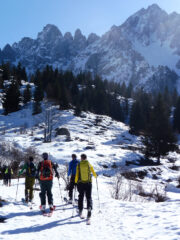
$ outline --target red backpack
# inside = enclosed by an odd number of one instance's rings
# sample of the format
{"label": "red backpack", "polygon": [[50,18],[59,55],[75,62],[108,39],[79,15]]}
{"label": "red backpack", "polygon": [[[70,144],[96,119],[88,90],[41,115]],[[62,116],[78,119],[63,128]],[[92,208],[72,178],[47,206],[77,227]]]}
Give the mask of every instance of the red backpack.
{"label": "red backpack", "polygon": [[52,162],[49,160],[45,160],[41,162],[40,176],[40,180],[51,180],[53,179],[53,175]]}

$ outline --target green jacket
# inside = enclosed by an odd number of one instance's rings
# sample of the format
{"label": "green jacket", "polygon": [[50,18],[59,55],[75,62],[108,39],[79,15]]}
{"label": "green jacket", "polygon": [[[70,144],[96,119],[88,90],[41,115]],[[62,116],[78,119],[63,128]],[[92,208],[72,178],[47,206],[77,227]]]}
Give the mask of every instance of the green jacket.
{"label": "green jacket", "polygon": [[33,162],[28,163],[24,164],[23,168],[20,170],[18,175],[21,176],[19,175],[23,174],[24,171],[26,171],[26,176],[33,177],[37,176],[36,175],[36,168]]}

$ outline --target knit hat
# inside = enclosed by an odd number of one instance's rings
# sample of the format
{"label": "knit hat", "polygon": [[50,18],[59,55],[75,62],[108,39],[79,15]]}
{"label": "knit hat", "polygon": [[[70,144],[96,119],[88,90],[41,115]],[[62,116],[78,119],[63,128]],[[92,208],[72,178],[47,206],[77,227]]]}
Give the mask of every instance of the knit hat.
{"label": "knit hat", "polygon": [[42,158],[45,160],[49,159],[48,158],[48,153],[44,152],[42,155]]}

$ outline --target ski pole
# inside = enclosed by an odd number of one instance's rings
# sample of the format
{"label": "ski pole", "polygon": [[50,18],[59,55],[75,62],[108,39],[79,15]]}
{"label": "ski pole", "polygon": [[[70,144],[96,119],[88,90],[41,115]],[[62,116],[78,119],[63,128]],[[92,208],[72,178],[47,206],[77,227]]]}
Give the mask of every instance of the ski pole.
{"label": "ski pole", "polygon": [[100,204],[99,191],[97,178],[96,176],[96,180],[97,192],[99,205],[99,213],[101,213],[101,208]]}
{"label": "ski pole", "polygon": [[73,200],[73,205],[72,218],[74,217],[74,213],[75,205],[75,201],[76,189],[76,185],[74,189]]}
{"label": "ski pole", "polygon": [[32,193],[33,198],[34,198],[36,186],[36,183],[37,181],[35,177],[35,183],[34,184],[35,186],[32,191],[33,191],[33,195]]}
{"label": "ski pole", "polygon": [[[58,179],[59,191],[62,204],[63,204],[63,202],[61,190],[60,186],[59,177]],[[63,205],[63,210],[65,210],[64,207]]]}
{"label": "ski pole", "polygon": [[17,196],[19,183],[19,175],[18,178],[18,182],[17,186],[16,195],[15,201],[17,201]]}

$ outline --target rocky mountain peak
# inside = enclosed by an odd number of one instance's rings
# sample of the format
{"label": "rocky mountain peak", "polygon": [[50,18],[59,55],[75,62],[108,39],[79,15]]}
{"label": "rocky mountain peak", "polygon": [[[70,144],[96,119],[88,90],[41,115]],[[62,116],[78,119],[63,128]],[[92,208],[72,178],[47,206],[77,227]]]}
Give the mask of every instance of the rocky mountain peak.
{"label": "rocky mountain peak", "polygon": [[14,60],[15,58],[15,53],[11,46],[9,45],[11,44],[7,44],[7,46],[6,44],[2,51],[2,57],[3,57],[5,61],[10,61],[10,62]]}
{"label": "rocky mountain peak", "polygon": [[58,28],[59,27],[55,27],[57,26],[51,24],[47,24],[43,29],[43,31],[39,33],[38,32],[38,37],[36,38],[40,41],[43,41],[47,43],[49,42],[53,42],[63,37],[62,34]]}
{"label": "rocky mountain peak", "polygon": [[87,41],[86,37],[82,34],[80,29],[78,29],[75,31],[74,38],[74,47],[76,50],[76,52],[81,51],[83,48],[84,50],[87,45]]}
{"label": "rocky mountain peak", "polygon": [[22,38],[22,39],[19,43],[15,43],[11,46],[14,48],[28,49],[31,48],[35,40],[31,38],[27,37],[26,37]]}
{"label": "rocky mountain peak", "polygon": [[155,12],[159,11],[160,12],[164,11],[158,6],[160,5],[153,3],[155,4],[150,5],[147,9],[147,11]]}
{"label": "rocky mountain peak", "polygon": [[70,32],[66,32],[64,35],[64,40],[68,40],[73,41],[73,37],[71,33]]}
{"label": "rocky mountain peak", "polygon": [[74,36],[74,40],[77,41],[81,39],[87,40],[86,39],[86,38],[82,33],[80,29],[77,29],[75,32]]}
{"label": "rocky mountain peak", "polygon": [[166,12],[161,9],[157,4],[153,4],[146,9],[142,9],[131,16],[129,17],[121,27],[122,30],[127,38],[135,38],[146,46],[149,45],[152,39],[151,38],[155,32],[159,31],[160,27],[159,29],[160,24],[164,24],[167,20],[169,16]]}
{"label": "rocky mountain peak", "polygon": [[87,38],[88,45],[91,44],[100,39],[100,37],[94,33],[90,33],[92,34],[89,34],[88,39]]}

